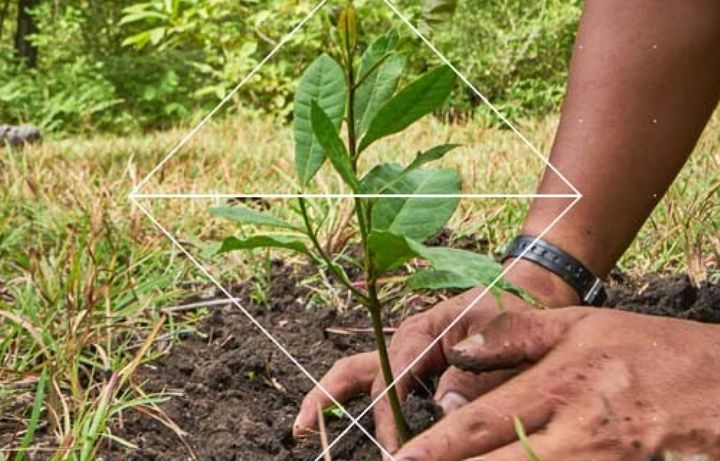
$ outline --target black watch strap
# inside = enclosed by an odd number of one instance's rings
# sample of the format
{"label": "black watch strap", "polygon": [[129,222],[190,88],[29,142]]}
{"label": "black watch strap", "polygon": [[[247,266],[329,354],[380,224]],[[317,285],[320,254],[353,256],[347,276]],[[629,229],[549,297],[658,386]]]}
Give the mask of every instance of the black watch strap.
{"label": "black watch strap", "polygon": [[503,262],[511,258],[519,258],[533,262],[556,274],[577,291],[584,305],[597,306],[602,306],[607,297],[602,280],[594,275],[591,271],[575,258],[559,248],[543,240],[528,236],[517,236],[507,249],[502,259]]}

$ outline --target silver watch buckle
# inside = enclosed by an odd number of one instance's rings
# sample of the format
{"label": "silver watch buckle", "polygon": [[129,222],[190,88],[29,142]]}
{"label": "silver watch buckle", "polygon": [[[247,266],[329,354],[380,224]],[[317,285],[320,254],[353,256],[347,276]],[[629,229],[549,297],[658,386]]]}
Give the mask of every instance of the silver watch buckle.
{"label": "silver watch buckle", "polygon": [[587,305],[595,305],[595,302],[598,296],[603,289],[603,284],[602,279],[596,278],[592,285],[583,298],[583,302]]}

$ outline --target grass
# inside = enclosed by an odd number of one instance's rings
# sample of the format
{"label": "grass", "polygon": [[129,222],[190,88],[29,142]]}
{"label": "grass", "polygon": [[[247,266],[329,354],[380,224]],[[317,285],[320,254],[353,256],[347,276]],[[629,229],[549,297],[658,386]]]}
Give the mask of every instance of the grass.
{"label": "grass", "polygon": [[[128,203],[127,195],[137,183],[187,131],[180,129],[125,138],[102,137],[53,141],[21,152],[0,150],[0,265],[0,460],[22,460],[25,449],[43,450],[52,459],[90,460],[103,440],[118,440],[107,428],[108,419],[135,410],[163,419],[156,405],[164,396],[145,394],[132,375],[139,365],[164,353],[180,332],[191,330],[201,313],[186,311],[165,315],[162,308],[208,285],[206,280]],[[720,113],[710,125],[689,164],[621,262],[620,267],[628,273],[689,271],[695,278],[718,277],[717,265],[720,252],[720,201],[717,197],[720,178],[712,173],[720,170]],[[148,185],[144,192],[295,192],[297,188],[288,177],[292,167],[291,130],[270,120],[241,117],[212,123],[187,145]],[[392,138],[384,147],[403,158],[439,141],[453,140],[466,146],[448,158],[447,165],[460,168],[468,192],[531,192],[543,165],[509,131],[473,126],[447,126],[428,120],[404,139]],[[488,251],[495,251],[517,230],[527,206],[527,201],[465,200],[452,223],[459,235],[476,233],[487,239]],[[229,232],[225,224],[208,218],[206,210],[213,200],[167,200],[145,202],[162,222],[197,254],[210,242]],[[214,274],[229,283],[267,272],[267,260],[260,254],[221,262],[207,261]],[[544,151],[548,151],[557,119],[527,122],[521,129]],[[349,205],[327,200],[314,205],[327,212],[330,223],[341,223]],[[340,191],[340,183],[325,175],[318,191]],[[279,216],[288,212],[281,201],[268,203]],[[258,300],[266,295],[258,288]]]}

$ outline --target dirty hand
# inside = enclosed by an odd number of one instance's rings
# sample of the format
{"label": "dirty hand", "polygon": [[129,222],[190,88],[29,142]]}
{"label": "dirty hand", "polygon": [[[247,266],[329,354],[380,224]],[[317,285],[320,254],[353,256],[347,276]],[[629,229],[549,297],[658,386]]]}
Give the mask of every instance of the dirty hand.
{"label": "dirty hand", "polygon": [[634,314],[613,310],[576,307],[544,311],[509,312],[496,317],[482,333],[455,345],[448,353],[449,362],[465,369],[485,373],[531,365],[526,371],[450,415],[405,445],[394,457],[399,461],[449,461],[473,459],[488,461],[514,461],[528,459],[512,424],[517,416],[525,426],[530,446],[539,459],[555,461],[646,461],[666,450],[687,454],[701,454],[720,460],[720,331],[720,326]]}
{"label": "dirty hand", "polygon": [[[436,401],[447,414],[495,387],[516,374],[513,369],[480,374],[468,373],[452,367],[448,369],[446,354],[453,345],[484,329],[490,320],[502,312],[492,295],[486,294],[413,368],[397,384],[398,393],[403,400],[411,388],[418,384],[418,378],[436,376],[445,371],[440,380],[435,396]],[[403,322],[393,337],[389,349],[393,369],[396,376],[410,365],[458,316],[484,289],[480,287],[438,304],[430,310],[414,316]],[[376,397],[386,388],[376,351],[348,357],[337,362],[319,383],[341,403],[358,394],[368,393]],[[568,305],[572,303],[574,294],[559,279],[529,263],[521,262],[508,273],[507,279],[529,292],[546,305]],[[328,407],[332,403],[317,386],[304,399],[293,429],[295,437],[304,435],[317,426],[317,407]],[[374,407],[378,441],[390,452],[396,451],[399,447],[393,418],[387,399],[381,399]],[[529,309],[528,304],[510,295],[503,295],[503,310],[509,311]]]}
{"label": "dirty hand", "polygon": [[[459,296],[440,303],[430,310],[412,317],[403,322],[393,336],[389,349],[393,371],[396,377],[410,365],[412,361],[424,351],[483,289],[474,289]],[[447,368],[446,353],[453,345],[469,336],[481,331],[500,310],[492,296],[488,294],[411,369],[397,384],[397,390],[401,399],[405,398],[410,389],[416,385],[418,378],[437,375]],[[377,351],[351,356],[337,361],[319,383],[341,403],[356,395],[369,393],[374,397],[381,393],[386,387],[379,365]],[[445,372],[438,387],[436,399],[440,405],[449,409],[464,404],[508,378],[508,372],[475,375],[452,368]],[[326,395],[316,386],[304,399],[294,426],[294,435],[300,436],[316,426],[318,405],[324,408],[332,404]],[[391,453],[399,448],[393,417],[387,399],[382,399],[374,407],[378,441]],[[514,297],[505,308],[520,309],[527,307]]]}

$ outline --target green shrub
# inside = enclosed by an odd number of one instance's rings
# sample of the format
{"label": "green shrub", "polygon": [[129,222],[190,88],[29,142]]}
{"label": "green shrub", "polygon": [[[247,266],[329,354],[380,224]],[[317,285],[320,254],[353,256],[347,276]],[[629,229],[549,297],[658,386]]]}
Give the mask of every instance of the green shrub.
{"label": "green shrub", "polygon": [[[544,0],[537,2],[529,2],[518,0],[465,0],[459,2],[457,11],[450,25],[430,35],[433,42],[469,79],[474,85],[509,117],[514,118],[543,114],[557,109],[564,93],[568,64],[581,10],[581,0]],[[466,90],[462,95],[455,97],[450,104],[458,111],[471,110],[481,102]],[[487,117],[488,111],[482,110],[479,115]]]}
{"label": "green shrub", "polygon": [[40,124],[47,129],[61,129],[65,131],[81,131],[89,122],[99,126],[112,121],[106,115],[108,110],[119,101],[112,86],[98,71],[100,63],[93,62],[90,56],[77,52],[77,45],[73,38],[79,34],[79,10],[69,8],[53,21],[48,6],[44,6],[34,13],[42,30],[49,30],[52,21],[53,35],[37,34],[33,39],[44,56],[36,69],[27,69],[23,65],[14,62],[11,49],[5,47],[0,54],[0,64],[3,70],[0,74],[0,116],[5,123],[29,121]]}
{"label": "green shrub", "polygon": [[185,65],[187,56],[172,52],[161,55],[147,56],[121,46],[123,37],[111,19],[114,11],[120,13],[118,4],[99,13],[91,8],[80,8],[84,2],[60,6],[56,12],[49,3],[44,3],[33,12],[40,32],[31,38],[39,50],[40,57],[37,68],[31,69],[15,62],[10,47],[0,48],[0,119],[4,123],[32,122],[41,125],[46,132],[79,133],[101,130],[119,132],[126,132],[143,128],[166,128],[188,119],[199,106],[194,98],[187,96],[198,83],[193,79],[192,69]]}
{"label": "green shrub", "polygon": [[[30,70],[13,62],[8,33],[12,28],[12,17],[6,17],[4,45],[0,45],[0,121],[4,123],[31,122],[41,124],[47,131],[78,132],[101,130],[124,132],[139,129],[160,129],[189,122],[216,105],[316,4],[310,0],[144,0],[121,0],[103,3],[102,8],[91,0],[61,0],[41,3],[34,13],[40,32],[32,38],[39,49],[39,67]],[[400,0],[395,3],[482,92],[512,118],[540,115],[557,108],[563,93],[568,60],[580,10],[580,0],[546,0],[528,3],[517,0]],[[323,31],[337,19],[336,3],[330,2],[316,19],[302,30],[239,91],[229,109],[241,107],[290,119],[297,77],[313,58],[309,51],[329,45]],[[355,4],[361,16],[360,30],[385,30],[392,26],[402,33],[399,48],[411,51],[406,82],[439,63],[430,52],[415,53],[422,45],[379,0],[356,0]],[[445,110],[452,116],[474,114],[491,119],[474,95],[465,88],[455,93]],[[455,2],[458,11],[449,15]]]}

